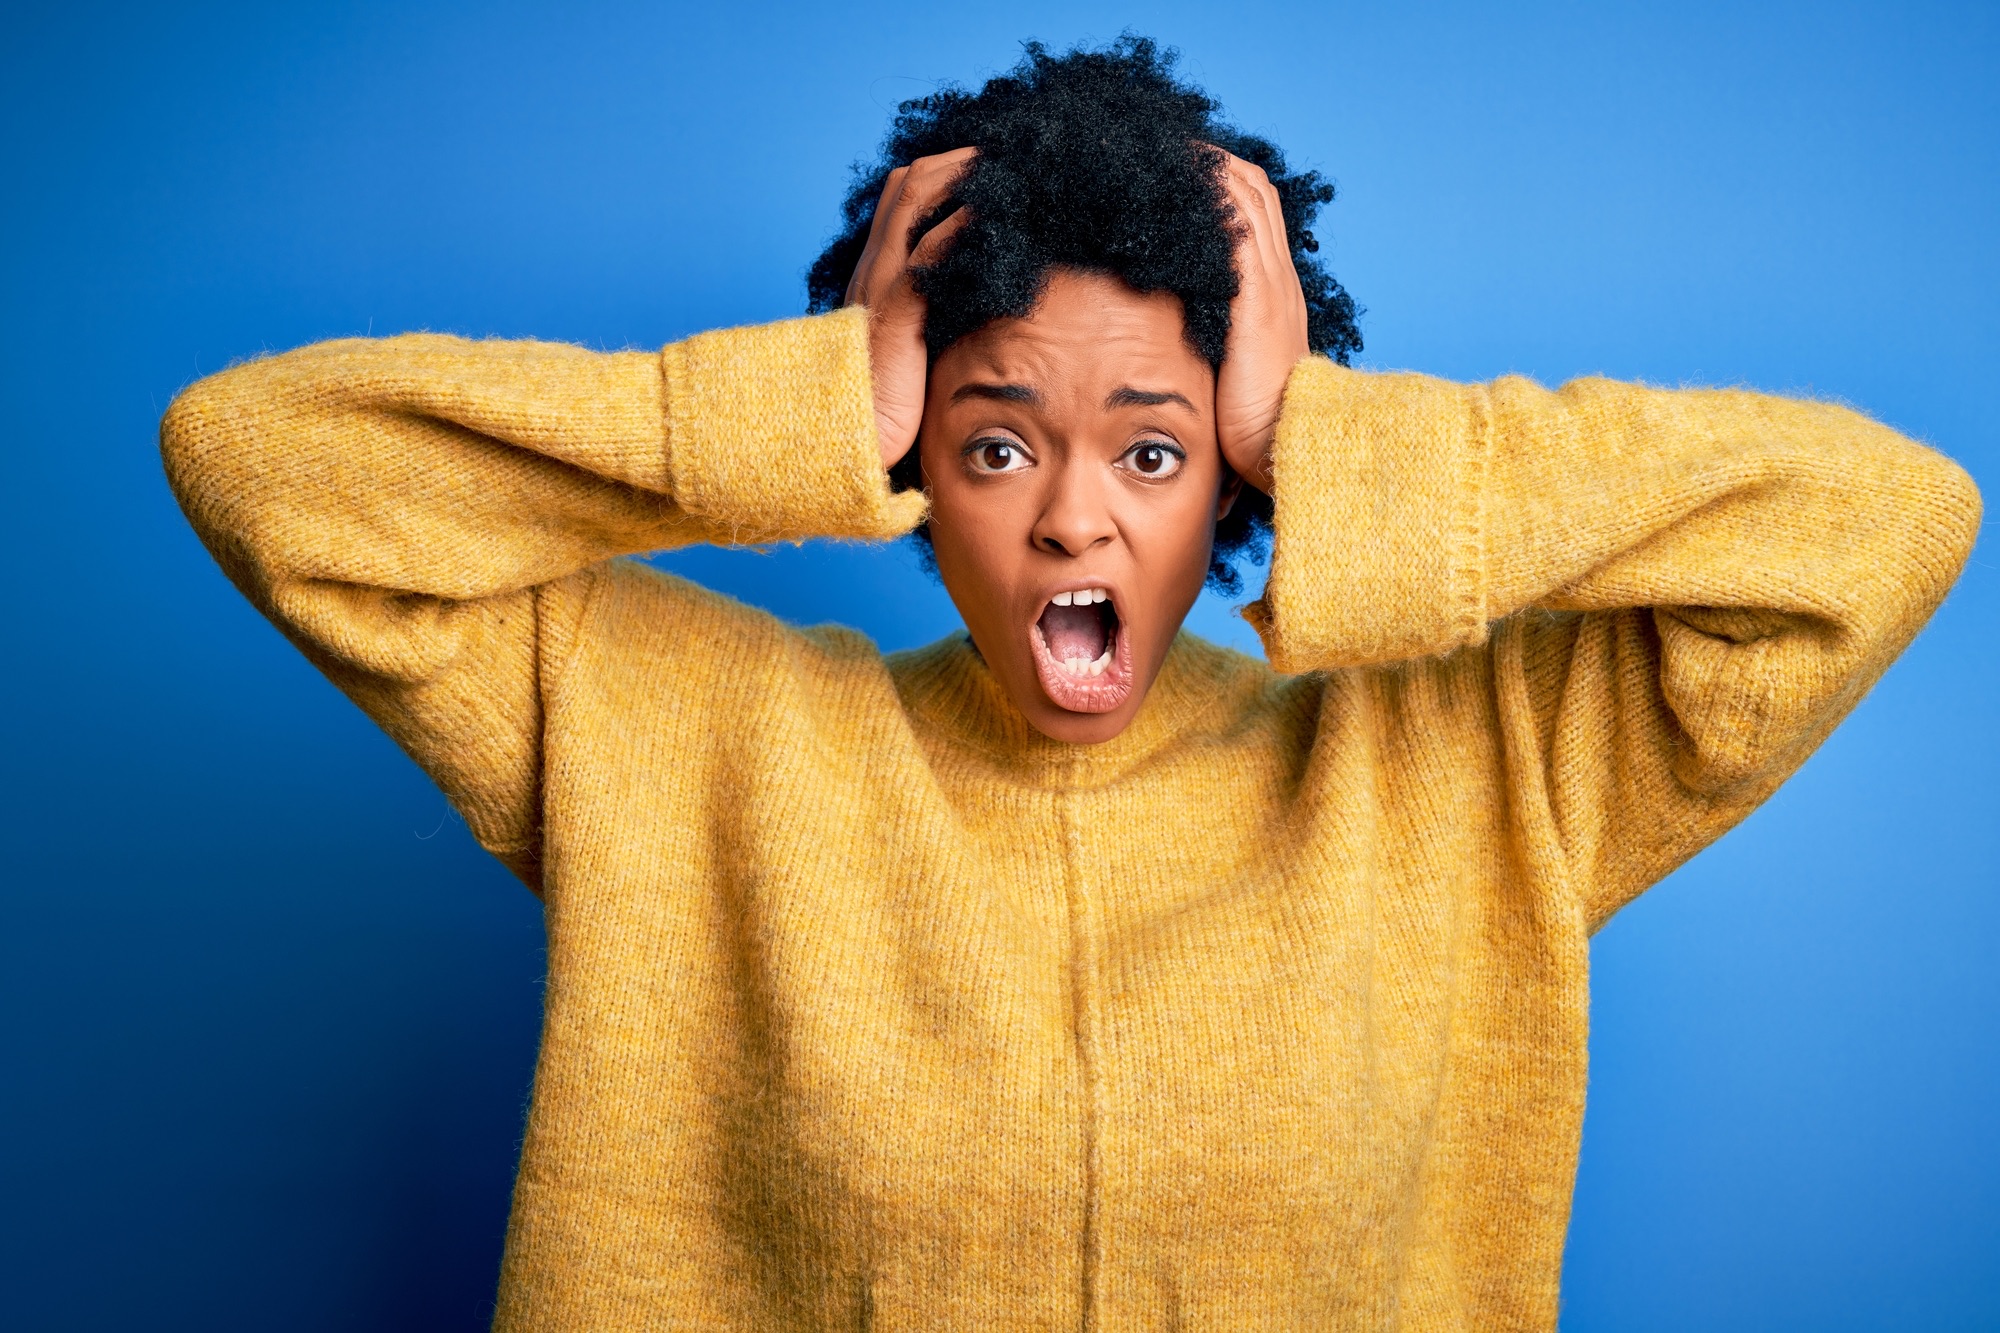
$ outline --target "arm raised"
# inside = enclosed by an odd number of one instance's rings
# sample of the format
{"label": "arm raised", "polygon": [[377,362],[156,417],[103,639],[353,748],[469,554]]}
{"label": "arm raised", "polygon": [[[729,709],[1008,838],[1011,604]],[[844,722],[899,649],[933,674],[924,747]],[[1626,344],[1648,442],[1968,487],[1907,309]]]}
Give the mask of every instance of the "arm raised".
{"label": "arm raised", "polygon": [[596,353],[564,344],[469,340],[432,334],[323,343],[240,365],[196,383],[176,398],[161,423],[161,442],[169,483],[203,541],[244,594],[435,777],[486,846],[534,883],[542,689],[559,673],[601,561],[696,542],[747,543],[820,536],[884,538],[906,531],[922,513],[921,496],[890,494],[881,467],[870,389],[866,312],[857,310],[697,336],[655,352]]}
{"label": "arm raised", "polygon": [[1794,770],[1913,638],[1958,576],[1977,533],[1981,501],[1968,475],[1948,459],[1847,408],[1735,390],[1663,390],[1590,378],[1550,391],[1518,376],[1467,386],[1419,375],[1355,372],[1312,357],[1294,367],[1273,451],[1277,538],[1268,593],[1250,613],[1280,670],[1369,666],[1491,644],[1502,716],[1521,723],[1509,749],[1532,808],[1545,809],[1592,926],[1742,817]]}

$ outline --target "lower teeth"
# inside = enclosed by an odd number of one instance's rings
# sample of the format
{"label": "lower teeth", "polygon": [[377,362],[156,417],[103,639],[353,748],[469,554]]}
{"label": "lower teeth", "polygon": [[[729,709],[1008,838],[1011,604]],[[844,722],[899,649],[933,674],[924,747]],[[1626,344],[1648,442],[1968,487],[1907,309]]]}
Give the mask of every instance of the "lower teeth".
{"label": "lower teeth", "polygon": [[1094,677],[1102,674],[1109,666],[1112,654],[1108,648],[1103,655],[1094,661],[1078,658],[1066,659],[1062,665],[1067,673],[1078,676]]}

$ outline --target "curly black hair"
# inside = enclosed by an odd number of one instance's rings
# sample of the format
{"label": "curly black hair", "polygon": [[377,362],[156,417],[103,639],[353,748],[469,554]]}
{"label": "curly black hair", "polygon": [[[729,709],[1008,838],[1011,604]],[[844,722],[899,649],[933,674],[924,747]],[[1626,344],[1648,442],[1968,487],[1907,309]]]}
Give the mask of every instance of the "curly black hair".
{"label": "curly black hair", "polygon": [[[912,275],[927,304],[925,335],[932,362],[952,343],[994,320],[1030,313],[1052,268],[1063,267],[1114,274],[1139,292],[1170,291],[1182,301],[1187,341],[1214,369],[1221,366],[1238,281],[1232,253],[1240,229],[1222,183],[1220,148],[1264,169],[1276,191],[1307,306],[1309,346],[1343,364],[1362,346],[1354,300],[1316,258],[1310,223],[1336,192],[1317,172],[1290,172],[1275,145],[1220,121],[1217,102],[1174,76],[1177,53],[1128,32],[1103,50],[1076,48],[1058,56],[1030,41],[1018,66],[972,92],[954,87],[901,103],[876,162],[859,166],[842,210],[844,228],[809,269],[809,310],[820,313],[839,307],[867,238],[888,173],[919,158],[969,146],[979,152],[943,206],[916,224],[919,234],[962,205],[970,218],[937,261]],[[1241,592],[1236,557],[1261,562],[1270,552],[1271,499],[1248,487],[1216,531],[1208,584],[1228,596]],[[916,449],[889,474],[897,490],[922,485]],[[926,525],[915,532],[928,562],[931,536]]]}

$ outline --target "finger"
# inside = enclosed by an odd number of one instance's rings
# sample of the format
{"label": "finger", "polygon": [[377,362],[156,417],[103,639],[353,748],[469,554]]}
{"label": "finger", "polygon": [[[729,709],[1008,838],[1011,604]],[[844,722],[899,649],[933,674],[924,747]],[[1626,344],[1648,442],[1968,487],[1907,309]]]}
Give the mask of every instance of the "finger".
{"label": "finger", "polygon": [[1231,197],[1251,227],[1259,258],[1275,275],[1290,270],[1290,248],[1283,221],[1282,204],[1266,173],[1251,163],[1231,157]]}
{"label": "finger", "polygon": [[885,232],[884,222],[908,175],[909,167],[897,167],[888,174],[871,220],[870,230],[862,253],[857,262],[844,298],[844,304],[854,304],[865,298],[869,278],[881,249]]}
{"label": "finger", "polygon": [[945,197],[977,150],[967,148],[921,158],[890,173],[872,221],[869,238],[849,286],[848,303],[872,304],[898,279],[909,261],[909,237],[915,223]]}
{"label": "finger", "polygon": [[1244,221],[1245,231],[1238,244],[1239,298],[1242,303],[1240,319],[1232,319],[1231,337],[1250,337],[1253,326],[1283,331],[1280,338],[1287,343],[1305,339],[1309,324],[1309,311],[1285,234],[1281,200],[1262,169],[1233,158],[1226,185],[1230,200]]}
{"label": "finger", "polygon": [[1292,257],[1292,251],[1284,219],[1282,200],[1266,174],[1259,172],[1258,192],[1263,201],[1269,224],[1269,242],[1277,271],[1296,280],[1296,271]]}
{"label": "finger", "polygon": [[922,267],[934,263],[946,245],[969,221],[970,215],[967,209],[959,207],[926,233],[912,252],[906,268]]}
{"label": "finger", "polygon": [[1239,197],[1252,208],[1249,218],[1260,233],[1258,239],[1271,257],[1289,257],[1290,247],[1283,217],[1282,201],[1268,175],[1262,168],[1232,155],[1229,159],[1232,197]]}
{"label": "finger", "polygon": [[1253,164],[1232,158],[1229,185],[1231,198],[1251,230],[1242,248],[1245,284],[1254,283],[1264,288],[1266,298],[1277,302],[1281,308],[1288,307],[1294,318],[1305,318],[1305,302],[1284,223],[1282,202],[1266,173]]}
{"label": "finger", "polygon": [[1244,282],[1258,282],[1278,271],[1268,202],[1245,171],[1238,169],[1249,166],[1232,159],[1226,182],[1227,195],[1245,230],[1238,241],[1237,250]]}
{"label": "finger", "polygon": [[1256,169],[1252,165],[1232,156],[1227,159],[1224,184],[1228,199],[1251,234],[1247,239],[1253,239],[1261,245],[1264,235],[1268,231],[1267,204],[1251,173]]}
{"label": "finger", "polygon": [[886,222],[878,224],[890,228],[884,242],[887,253],[907,261],[910,231],[919,220],[942,203],[961,176],[966,165],[977,154],[975,149],[963,148],[918,159],[910,165]]}

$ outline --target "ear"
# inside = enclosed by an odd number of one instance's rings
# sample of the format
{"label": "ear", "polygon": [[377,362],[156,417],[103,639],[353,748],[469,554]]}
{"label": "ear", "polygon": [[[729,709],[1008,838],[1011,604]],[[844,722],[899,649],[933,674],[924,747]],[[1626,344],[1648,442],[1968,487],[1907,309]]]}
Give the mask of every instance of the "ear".
{"label": "ear", "polygon": [[1240,495],[1244,484],[1242,477],[1225,462],[1222,469],[1222,482],[1219,490],[1215,520],[1217,524],[1226,519]]}

